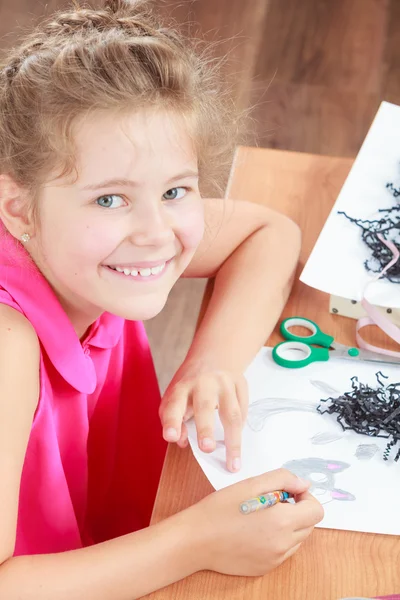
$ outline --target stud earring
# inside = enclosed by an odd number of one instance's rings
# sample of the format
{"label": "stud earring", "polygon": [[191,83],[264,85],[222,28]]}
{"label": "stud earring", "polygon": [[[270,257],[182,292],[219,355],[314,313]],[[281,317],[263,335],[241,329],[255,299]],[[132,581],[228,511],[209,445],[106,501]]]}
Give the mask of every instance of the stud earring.
{"label": "stud earring", "polygon": [[25,233],[21,235],[21,240],[23,243],[27,243],[30,239],[30,235],[27,233]]}

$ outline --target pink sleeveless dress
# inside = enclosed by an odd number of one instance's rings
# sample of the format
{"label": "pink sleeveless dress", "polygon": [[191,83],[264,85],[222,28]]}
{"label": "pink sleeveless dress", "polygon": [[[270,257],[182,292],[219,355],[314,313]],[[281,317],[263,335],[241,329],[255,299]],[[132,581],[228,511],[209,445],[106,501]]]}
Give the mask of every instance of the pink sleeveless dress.
{"label": "pink sleeveless dress", "polygon": [[85,340],[81,343],[52,289],[31,260],[25,249],[8,234],[0,223],[0,303],[7,304],[25,315],[36,330],[41,348],[40,375],[40,396],[29,439],[21,478],[15,555],[49,553],[75,549],[106,540],[148,526],[166,449],[158,413],[160,395],[146,335],[143,324],[105,313],[92,325]]}

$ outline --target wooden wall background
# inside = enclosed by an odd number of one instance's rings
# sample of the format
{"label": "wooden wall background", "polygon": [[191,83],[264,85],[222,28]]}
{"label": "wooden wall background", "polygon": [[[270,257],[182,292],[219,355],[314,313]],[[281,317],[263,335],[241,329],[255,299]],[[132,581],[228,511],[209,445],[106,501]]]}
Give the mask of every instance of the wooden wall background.
{"label": "wooden wall background", "polygon": [[[339,156],[355,156],[381,101],[386,100],[400,104],[400,0],[155,0],[160,11],[173,16],[193,35],[200,35],[214,44],[216,54],[228,54],[226,73],[239,106],[243,108],[253,107],[253,115],[259,146]],[[204,286],[204,281],[180,281],[171,293],[166,309],[147,325],[162,390],[184,357],[191,340]],[[46,3],[35,0],[0,0],[0,49],[14,44],[16,27],[25,27],[31,20],[69,3],[59,0],[50,0]]]}

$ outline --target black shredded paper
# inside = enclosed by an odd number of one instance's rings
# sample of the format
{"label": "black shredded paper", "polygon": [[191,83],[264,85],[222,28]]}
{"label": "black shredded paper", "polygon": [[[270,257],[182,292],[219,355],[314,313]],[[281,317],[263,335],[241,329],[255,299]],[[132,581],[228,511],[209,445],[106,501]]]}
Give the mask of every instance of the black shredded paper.
{"label": "black shredded paper", "polygon": [[399,444],[394,460],[396,463],[400,458],[400,382],[386,385],[383,380],[388,378],[379,371],[376,375],[378,386],[374,388],[360,382],[357,377],[351,377],[351,384],[352,390],[336,398],[323,399],[317,409],[320,414],[337,414],[337,420],[344,430],[352,430],[358,433],[372,437],[388,438],[388,442],[383,455],[383,460],[388,460],[394,447]]}
{"label": "black shredded paper", "polygon": [[[371,257],[364,262],[365,270],[375,273],[380,273],[393,257],[391,250],[377,237],[379,233],[385,240],[393,242],[400,252],[400,199],[400,188],[398,188],[392,183],[387,183],[386,188],[396,201],[395,205],[389,208],[378,210],[379,217],[374,220],[365,220],[354,218],[341,211],[338,214],[344,215],[347,219],[356,225],[361,228],[361,236],[363,241],[371,251]],[[393,283],[400,283],[400,259],[381,277]]]}

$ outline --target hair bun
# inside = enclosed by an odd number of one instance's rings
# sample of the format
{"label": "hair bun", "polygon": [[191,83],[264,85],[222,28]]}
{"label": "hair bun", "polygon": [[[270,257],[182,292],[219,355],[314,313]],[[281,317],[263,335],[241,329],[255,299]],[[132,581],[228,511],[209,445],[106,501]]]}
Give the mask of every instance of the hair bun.
{"label": "hair bun", "polygon": [[[78,2],[74,2],[74,6],[75,10],[56,13],[55,17],[44,26],[45,32],[49,34],[58,33],[64,35],[72,32],[76,32],[93,29],[101,31],[111,28],[118,28],[130,30],[135,30],[142,35],[152,35],[154,32],[150,25],[150,12],[148,9],[148,0],[105,0],[103,8],[98,10],[80,6]],[[139,19],[142,17],[147,17],[147,22],[142,24]]]}
{"label": "hair bun", "polygon": [[147,0],[105,0],[104,7],[106,9],[117,15],[125,15],[135,13],[138,9],[142,8],[146,3],[147,5]]}

